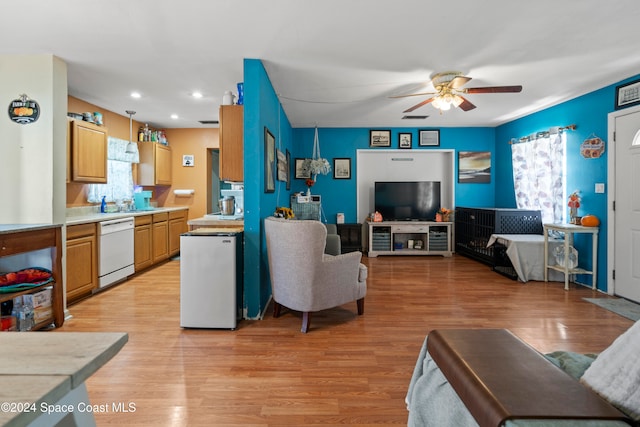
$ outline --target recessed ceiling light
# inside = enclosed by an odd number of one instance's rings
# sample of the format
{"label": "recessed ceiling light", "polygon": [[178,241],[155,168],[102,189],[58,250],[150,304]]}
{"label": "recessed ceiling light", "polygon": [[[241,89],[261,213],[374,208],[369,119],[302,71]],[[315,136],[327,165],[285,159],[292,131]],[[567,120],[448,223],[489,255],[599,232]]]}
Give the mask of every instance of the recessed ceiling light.
{"label": "recessed ceiling light", "polygon": [[141,94],[138,92],[132,92],[130,96],[133,98],[141,98]]}
{"label": "recessed ceiling light", "polygon": [[203,94],[199,92],[193,92],[192,95],[194,98],[202,98],[203,96]]}
{"label": "recessed ceiling light", "polygon": [[171,114],[171,119],[178,119],[178,115],[176,114]]}

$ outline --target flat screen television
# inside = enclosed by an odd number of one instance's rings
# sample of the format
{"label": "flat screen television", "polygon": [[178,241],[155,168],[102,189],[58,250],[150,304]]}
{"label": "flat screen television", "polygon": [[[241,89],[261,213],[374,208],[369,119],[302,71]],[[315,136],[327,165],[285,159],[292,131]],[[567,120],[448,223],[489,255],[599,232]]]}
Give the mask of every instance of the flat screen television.
{"label": "flat screen television", "polygon": [[375,182],[375,190],[374,194],[375,202],[375,210],[381,213],[383,220],[402,221],[434,221],[441,202],[440,182],[432,181],[415,181],[413,182]]}

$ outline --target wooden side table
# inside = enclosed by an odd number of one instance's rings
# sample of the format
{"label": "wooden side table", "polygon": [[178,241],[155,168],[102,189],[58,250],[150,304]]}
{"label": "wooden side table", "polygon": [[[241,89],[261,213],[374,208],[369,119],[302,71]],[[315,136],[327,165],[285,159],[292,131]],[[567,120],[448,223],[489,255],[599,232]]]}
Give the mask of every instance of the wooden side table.
{"label": "wooden side table", "polygon": [[[543,224],[544,238],[544,281],[548,282],[548,269],[559,271],[564,273],[565,285],[565,290],[569,290],[569,274],[585,274],[592,275],[592,289],[596,290],[597,272],[597,257],[598,235],[599,229],[596,227],[587,227],[579,225],[554,223]],[[569,268],[569,248],[573,243],[573,235],[577,233],[588,233],[592,235],[592,271],[577,267],[575,268]],[[565,232],[564,247],[564,266],[556,265],[549,265],[548,254],[549,231]]]}

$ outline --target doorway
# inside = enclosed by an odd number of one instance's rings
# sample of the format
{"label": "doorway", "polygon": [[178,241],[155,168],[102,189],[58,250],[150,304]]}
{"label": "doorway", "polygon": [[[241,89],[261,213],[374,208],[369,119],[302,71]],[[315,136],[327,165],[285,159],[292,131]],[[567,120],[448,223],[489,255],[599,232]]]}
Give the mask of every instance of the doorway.
{"label": "doorway", "polygon": [[608,275],[613,285],[608,292],[640,303],[640,197],[634,187],[640,180],[640,107],[636,107],[609,114],[609,135],[610,147],[614,147],[609,156],[609,175],[608,248],[609,270]]}

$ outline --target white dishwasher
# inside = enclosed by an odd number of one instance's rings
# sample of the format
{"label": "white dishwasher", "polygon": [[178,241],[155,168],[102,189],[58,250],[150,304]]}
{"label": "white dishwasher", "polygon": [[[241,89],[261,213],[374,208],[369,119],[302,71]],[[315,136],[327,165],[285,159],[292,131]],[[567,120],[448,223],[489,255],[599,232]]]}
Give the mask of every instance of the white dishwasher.
{"label": "white dishwasher", "polygon": [[99,222],[98,227],[99,248],[98,261],[99,289],[103,288],[109,285],[123,280],[134,273],[134,218],[131,217],[117,219]]}

